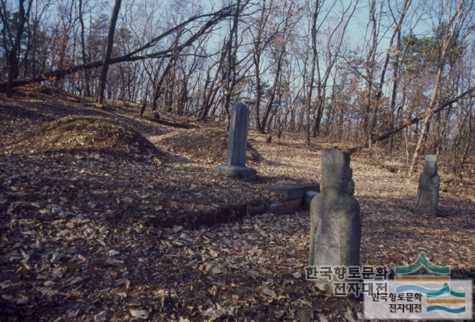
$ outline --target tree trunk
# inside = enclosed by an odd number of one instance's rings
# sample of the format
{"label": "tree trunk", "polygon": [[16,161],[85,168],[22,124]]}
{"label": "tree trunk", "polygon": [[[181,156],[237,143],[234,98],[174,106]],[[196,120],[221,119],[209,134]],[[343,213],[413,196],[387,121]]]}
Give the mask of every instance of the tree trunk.
{"label": "tree trunk", "polygon": [[424,118],[421,132],[419,136],[409,169],[408,174],[409,177],[412,176],[420,152],[424,145],[426,141],[431,119],[434,113],[434,109],[438,100],[442,81],[442,76],[446,60],[448,48],[452,40],[454,35],[453,31],[449,29],[451,25],[461,14],[461,10],[462,2],[460,2],[458,6],[457,10],[454,16],[450,17],[447,30],[447,33],[442,41],[441,47],[441,51],[438,64],[437,74],[433,91],[429,105],[426,111],[426,114]]}
{"label": "tree trunk", "polygon": [[235,85],[236,77],[236,73],[238,38],[238,31],[239,19],[241,7],[241,0],[236,0],[236,9],[233,18],[232,26],[230,32],[230,37],[227,46],[227,67],[225,77],[225,95],[224,108],[227,116],[228,124],[230,119],[230,107]]}
{"label": "tree trunk", "polygon": [[108,33],[107,46],[102,69],[99,81],[98,97],[97,98],[98,103],[102,105],[104,101],[104,95],[105,87],[107,79],[108,68],[109,66],[112,53],[113,44],[116,25],[121,4],[121,0],[116,0],[114,6]]}
{"label": "tree trunk", "polygon": [[[87,56],[86,49],[85,32],[83,14],[83,1],[79,0],[79,14],[80,30],[81,44],[82,58],[83,64],[87,64],[88,61]],[[90,82],[89,77],[89,70],[85,69],[87,70],[84,70],[84,80],[85,92],[85,96],[91,96]]]}
{"label": "tree trunk", "polygon": [[[31,4],[32,0],[29,0],[28,7],[25,11],[25,0],[18,0],[19,8],[17,20],[16,33],[12,47],[7,54],[8,72],[7,95],[11,97],[13,86],[13,81],[18,77],[19,73],[18,62],[19,64],[18,56],[20,53],[21,40],[23,35],[26,18],[29,14],[31,8]],[[8,24],[8,21],[3,21],[4,24]],[[6,17],[6,11],[5,14]]]}

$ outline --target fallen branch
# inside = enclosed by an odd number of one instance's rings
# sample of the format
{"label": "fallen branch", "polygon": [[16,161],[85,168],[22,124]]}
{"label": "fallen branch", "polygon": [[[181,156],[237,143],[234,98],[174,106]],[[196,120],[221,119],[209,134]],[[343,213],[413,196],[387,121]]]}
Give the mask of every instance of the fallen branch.
{"label": "fallen branch", "polygon": [[[153,58],[163,58],[173,53],[180,52],[185,48],[189,46],[197,39],[208,32],[212,27],[225,18],[231,16],[234,12],[234,6],[232,5],[211,13],[194,16],[168,30],[141,46],[124,55],[111,58],[109,65],[125,62],[130,62]],[[99,67],[103,65],[105,61],[102,60],[74,66],[64,69],[55,70],[45,73],[34,78],[15,80],[10,83],[6,82],[0,83],[0,91],[6,91],[10,84],[11,88],[49,80],[57,80],[71,74]],[[211,17],[207,22],[202,25],[198,31],[188,38],[185,42],[178,46],[173,46],[165,50],[143,55],[137,55],[145,50],[153,47],[162,39],[170,35],[177,30],[197,20],[206,17]]]}
{"label": "fallen branch", "polygon": [[[412,125],[417,123],[425,117],[425,113],[421,113],[415,117],[406,121],[396,128],[388,131],[376,137],[372,138],[372,142],[382,141],[387,139],[406,128]],[[433,110],[432,113],[434,115],[442,111],[447,107],[468,95],[475,93],[475,87],[471,87],[462,93],[454,97],[447,99],[440,103],[438,107]],[[351,148],[348,150],[352,153],[368,147],[368,143]]]}

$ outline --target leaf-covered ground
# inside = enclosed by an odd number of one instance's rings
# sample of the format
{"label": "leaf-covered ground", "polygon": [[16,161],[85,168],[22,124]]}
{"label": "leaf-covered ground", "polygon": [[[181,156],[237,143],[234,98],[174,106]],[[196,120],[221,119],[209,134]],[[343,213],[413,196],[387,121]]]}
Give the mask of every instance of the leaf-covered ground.
{"label": "leaf-covered ground", "polygon": [[[0,105],[0,134],[2,138],[0,160],[0,318],[7,321],[120,321],[127,320],[178,321],[226,320],[245,321],[350,321],[362,319],[362,305],[356,301],[325,296],[303,278],[303,270],[308,258],[309,224],[308,213],[304,211],[279,215],[268,213],[259,216],[239,218],[228,223],[189,229],[180,225],[165,228],[164,221],[213,211],[245,202],[258,202],[273,198],[265,188],[272,182],[317,182],[320,172],[319,151],[325,144],[316,144],[308,150],[299,139],[287,138],[268,144],[264,136],[252,133],[249,141],[262,158],[252,164],[262,178],[256,183],[221,178],[212,170],[220,161],[215,150],[210,159],[203,151],[198,153],[177,138],[190,136],[190,129],[140,119],[125,105],[98,110],[78,98],[28,93],[13,99],[2,98]],[[356,186],[356,196],[360,203],[363,222],[362,260],[364,264],[393,266],[412,262],[420,250],[425,250],[432,262],[449,265],[458,276],[473,278],[475,239],[475,199],[470,189],[460,189],[444,183],[441,195],[441,217],[418,216],[412,213],[417,184],[415,180],[407,181],[401,173],[405,165],[396,160],[376,162],[374,157],[362,154],[353,156],[352,164]],[[127,153],[110,154],[103,150],[20,152],[11,150],[12,143],[32,133],[42,125],[68,115],[108,117],[134,128],[165,154],[164,158],[136,158]],[[216,128],[197,123],[200,137],[206,140],[205,132],[216,133]],[[186,122],[184,117],[168,123]],[[206,142],[199,142],[200,147],[206,146]]]}

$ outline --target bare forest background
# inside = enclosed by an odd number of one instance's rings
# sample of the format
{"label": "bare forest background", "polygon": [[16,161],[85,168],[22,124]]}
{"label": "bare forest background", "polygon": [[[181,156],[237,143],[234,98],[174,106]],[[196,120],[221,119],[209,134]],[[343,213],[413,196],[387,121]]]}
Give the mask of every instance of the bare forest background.
{"label": "bare forest background", "polygon": [[153,112],[157,118],[164,112],[190,116],[202,121],[227,121],[232,103],[239,101],[247,102],[251,110],[251,128],[278,137],[291,132],[301,135],[309,145],[315,138],[348,143],[355,149],[376,146],[390,153],[402,153],[407,161],[409,174],[413,173],[418,157],[424,153],[449,154],[454,172],[461,172],[475,147],[475,112],[473,102],[475,87],[472,82],[475,58],[475,5],[473,1],[369,0],[279,0],[191,1],[117,0],[113,2],[90,0],[0,0],[0,90],[10,94],[19,86],[41,82],[72,94],[96,98],[100,107],[107,100],[121,100],[135,103],[140,114]]}

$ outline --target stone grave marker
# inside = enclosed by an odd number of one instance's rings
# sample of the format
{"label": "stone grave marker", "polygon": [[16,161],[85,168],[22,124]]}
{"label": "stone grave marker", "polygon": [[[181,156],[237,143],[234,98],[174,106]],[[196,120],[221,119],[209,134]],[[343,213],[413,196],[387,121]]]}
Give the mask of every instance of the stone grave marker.
{"label": "stone grave marker", "polygon": [[256,176],[256,170],[246,167],[246,153],[248,129],[249,113],[248,107],[242,103],[236,103],[232,109],[229,131],[228,154],[228,160],[226,164],[217,167],[217,171],[227,176],[245,179],[254,179]]}
{"label": "stone grave marker", "polygon": [[424,214],[437,215],[439,196],[440,179],[437,173],[437,155],[426,155],[424,168],[422,174],[420,175],[416,203],[415,212],[420,214]]}
{"label": "stone grave marker", "polygon": [[359,203],[354,197],[354,183],[352,179],[352,170],[350,166],[350,153],[334,149],[321,151],[322,179],[320,183],[320,191],[312,200],[310,206],[311,236],[309,265],[322,266],[360,266],[360,259],[361,220]]}

